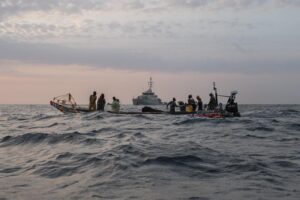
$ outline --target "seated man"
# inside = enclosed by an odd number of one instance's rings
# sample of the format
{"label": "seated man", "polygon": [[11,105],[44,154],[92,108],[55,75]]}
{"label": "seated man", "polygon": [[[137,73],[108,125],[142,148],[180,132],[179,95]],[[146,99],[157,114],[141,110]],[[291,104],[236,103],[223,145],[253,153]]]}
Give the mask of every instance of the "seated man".
{"label": "seated man", "polygon": [[186,106],[184,102],[180,101],[178,103],[180,111],[181,112],[185,112],[186,110]]}
{"label": "seated man", "polygon": [[113,97],[113,102],[110,104],[108,105],[111,105],[112,111],[115,112],[119,112],[120,108],[120,103],[119,99],[118,99],[115,97]]}

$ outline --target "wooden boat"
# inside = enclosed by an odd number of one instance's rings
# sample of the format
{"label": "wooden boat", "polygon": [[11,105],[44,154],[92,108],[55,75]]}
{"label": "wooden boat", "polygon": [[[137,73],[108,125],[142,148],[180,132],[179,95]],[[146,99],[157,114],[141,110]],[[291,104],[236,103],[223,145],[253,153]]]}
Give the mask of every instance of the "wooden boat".
{"label": "wooden boat", "polygon": [[[215,118],[236,117],[240,117],[239,113],[235,113],[229,112],[222,110],[207,111],[191,112],[169,112],[161,110],[157,110],[150,107],[145,107],[140,111],[121,111],[117,112],[113,111],[105,111],[105,112],[113,114],[124,115],[144,115],[148,114],[153,115],[161,114],[170,115],[186,115],[197,118]],[[84,113],[97,112],[99,111],[90,110],[87,108],[81,107],[77,105],[75,100],[71,94],[70,93],[65,95],[64,95],[53,98],[54,99],[50,101],[50,105],[62,112],[65,113]]]}

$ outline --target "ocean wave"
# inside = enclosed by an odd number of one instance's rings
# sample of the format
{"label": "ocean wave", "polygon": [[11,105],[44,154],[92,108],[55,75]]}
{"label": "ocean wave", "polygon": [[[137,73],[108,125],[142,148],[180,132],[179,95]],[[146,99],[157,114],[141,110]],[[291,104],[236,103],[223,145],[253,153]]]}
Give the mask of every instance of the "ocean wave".
{"label": "ocean wave", "polygon": [[52,178],[57,178],[65,176],[70,176],[74,174],[77,174],[84,173],[86,170],[95,168],[100,166],[104,162],[103,158],[100,157],[93,153],[74,153],[66,152],[58,155],[53,159],[47,161],[43,163],[40,163],[34,167],[34,171],[32,173],[43,177]]}
{"label": "ocean wave", "polygon": [[7,121],[25,121],[30,119],[31,118],[27,116],[23,116],[19,115],[21,116],[9,116],[7,119]]}
{"label": "ocean wave", "polygon": [[270,127],[262,126],[258,126],[256,127],[252,127],[246,129],[249,131],[253,131],[251,132],[259,131],[268,132],[272,132],[276,129]]}
{"label": "ocean wave", "polygon": [[191,155],[188,155],[184,156],[173,156],[175,157],[162,156],[150,159],[146,159],[144,162],[144,164],[153,164],[170,165],[181,165],[187,163],[199,162],[203,162],[204,161],[200,158],[196,156]]}
{"label": "ocean wave", "polygon": [[31,117],[31,119],[35,121],[40,121],[50,119],[62,117],[64,117],[64,116],[60,114],[58,115],[53,115],[41,114],[37,114]]}
{"label": "ocean wave", "polygon": [[103,113],[94,113],[90,114],[84,114],[82,115],[82,119],[87,120],[95,120],[104,119]]}
{"label": "ocean wave", "polygon": [[300,131],[300,123],[290,123],[292,124],[288,124],[287,127],[288,128],[292,130]]}
{"label": "ocean wave", "polygon": [[244,117],[257,118],[255,119],[262,118],[266,118],[264,119],[273,118],[292,117],[296,117],[300,115],[300,110],[295,109],[291,108],[288,108],[288,106],[282,106],[284,107],[279,106],[276,108],[275,108],[272,106],[264,106],[260,108],[255,110],[243,112],[242,115]]}
{"label": "ocean wave", "polygon": [[45,166],[35,171],[34,174],[37,174],[43,177],[52,178],[56,178],[64,176],[70,176],[76,173],[80,173],[79,168],[81,167],[77,165],[73,166],[55,165],[52,163],[47,163],[47,166]]}
{"label": "ocean wave", "polygon": [[254,120],[250,118],[246,117],[244,117],[240,119],[236,122],[239,123],[241,123],[247,125],[245,124],[250,124],[254,123]]}
{"label": "ocean wave", "polygon": [[28,129],[35,129],[46,128],[50,128],[61,125],[67,125],[64,123],[58,123],[56,122],[49,125],[41,126],[36,126],[28,127]]}
{"label": "ocean wave", "polygon": [[20,129],[25,129],[25,128],[30,130],[35,129],[46,128],[50,128],[61,125],[64,126],[62,125],[66,125],[66,123],[61,123],[55,122],[48,125],[40,126],[32,126],[32,124],[29,124],[25,123],[27,124],[22,124],[18,126],[16,127]]}
{"label": "ocean wave", "polygon": [[184,120],[177,122],[172,123],[175,125],[181,125],[190,124],[202,122],[206,122],[210,120],[217,120],[215,119],[199,118],[187,118],[189,119],[184,119]]}
{"label": "ocean wave", "polygon": [[[159,115],[117,115],[108,113],[64,114],[57,111],[49,106],[0,106],[1,115],[0,128],[0,175],[3,181],[0,198],[17,199],[21,196],[27,194],[23,199],[91,199],[95,198],[112,199],[253,199],[298,199],[300,193],[295,175],[300,173],[299,156],[299,114],[300,106],[281,106],[257,105],[241,106],[242,117],[238,118],[212,119],[194,119],[187,116]],[[128,106],[128,111],[136,111],[138,107]],[[127,106],[122,107],[126,112]],[[225,183],[232,183],[222,187]]]}
{"label": "ocean wave", "polygon": [[261,139],[265,139],[269,137],[265,136],[261,136],[250,134],[246,134],[246,135],[242,137],[247,138],[252,138]]}
{"label": "ocean wave", "polygon": [[239,174],[247,172],[264,172],[268,170],[269,170],[269,168],[268,164],[262,162],[256,161],[247,162],[243,161],[243,162],[231,164],[224,166],[224,170],[226,170],[228,174],[228,172],[236,174]]}
{"label": "ocean wave", "polygon": [[294,137],[287,137],[283,138],[277,139],[277,141],[284,142],[297,141],[299,141],[300,139],[300,138]]}
{"label": "ocean wave", "polygon": [[0,173],[5,173],[5,174],[9,173],[13,173],[18,171],[22,169],[21,167],[10,167],[12,168],[8,168],[0,169]]}
{"label": "ocean wave", "polygon": [[189,197],[188,200],[210,200],[210,198],[206,197]]}
{"label": "ocean wave", "polygon": [[297,164],[290,161],[282,160],[278,160],[280,161],[275,161],[274,160],[273,165],[278,166],[282,168],[291,169],[291,170],[294,169],[300,170],[300,166]]}
{"label": "ocean wave", "polygon": [[299,110],[291,109],[285,109],[278,111],[283,115],[285,116],[290,115],[300,114],[300,111]]}
{"label": "ocean wave", "polygon": [[77,132],[73,132],[71,133],[58,134],[38,133],[28,133],[16,136],[7,136],[3,137],[0,143],[0,146],[7,146],[18,145],[33,144],[46,143],[50,144],[65,143],[80,143],[89,144],[100,143],[99,139],[92,138],[88,138],[88,135]]}
{"label": "ocean wave", "polygon": [[195,174],[201,173],[201,175],[206,176],[210,174],[216,174],[222,171],[216,167],[217,166],[206,162],[202,159],[196,156],[192,155],[186,155],[184,156],[161,156],[154,158],[150,158],[146,159],[143,163],[144,166],[153,165],[170,166],[168,167],[174,168],[172,167],[178,168],[176,167],[184,168],[192,170],[196,170]]}

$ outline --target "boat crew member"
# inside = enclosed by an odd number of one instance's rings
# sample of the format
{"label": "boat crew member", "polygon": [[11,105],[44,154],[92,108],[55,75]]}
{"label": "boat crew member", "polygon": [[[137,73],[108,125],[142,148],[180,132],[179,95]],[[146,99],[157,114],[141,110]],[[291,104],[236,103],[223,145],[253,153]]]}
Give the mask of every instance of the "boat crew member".
{"label": "boat crew member", "polygon": [[98,99],[97,104],[97,110],[100,111],[104,111],[104,109],[106,102],[103,92]]}
{"label": "boat crew member", "polygon": [[202,99],[198,96],[195,98],[197,99],[198,111],[202,111],[203,109],[203,104]]}
{"label": "boat crew member", "polygon": [[185,112],[186,108],[186,106],[184,102],[180,101],[179,100],[178,104],[180,111],[181,112]]}
{"label": "boat crew member", "polygon": [[170,101],[167,105],[167,110],[169,105],[170,107],[170,113],[175,113],[175,108],[179,106],[176,104],[176,99],[174,98],[173,97],[172,101]]}
{"label": "boat crew member", "polygon": [[113,99],[113,102],[110,104],[108,105],[111,105],[111,108],[113,112],[119,112],[120,108],[120,103],[119,99],[118,99],[115,97],[111,98]]}
{"label": "boat crew member", "polygon": [[208,104],[208,110],[215,110],[215,109],[217,105],[215,104],[217,104],[216,99],[212,93],[210,93],[209,96],[210,96],[210,100]]}
{"label": "boat crew member", "polygon": [[239,112],[238,111],[238,105],[235,101],[235,96],[236,98],[237,91],[232,91],[230,96],[229,97],[229,98],[225,107],[225,109],[227,112],[231,112],[232,113],[236,116],[240,116]]}
{"label": "boat crew member", "polygon": [[197,107],[196,103],[192,96],[193,95],[189,95],[188,97],[188,101],[187,105],[190,106],[192,106],[192,110],[193,112],[196,111],[196,107]]}
{"label": "boat crew member", "polygon": [[97,97],[96,92],[95,90],[91,96],[90,95],[89,109],[89,110],[93,111],[96,110],[96,103]]}

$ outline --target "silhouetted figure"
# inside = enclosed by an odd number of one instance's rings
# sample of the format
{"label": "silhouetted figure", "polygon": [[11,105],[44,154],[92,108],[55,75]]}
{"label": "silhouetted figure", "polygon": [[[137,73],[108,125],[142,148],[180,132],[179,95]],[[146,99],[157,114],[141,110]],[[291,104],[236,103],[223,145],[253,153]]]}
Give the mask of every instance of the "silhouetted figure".
{"label": "silhouetted figure", "polygon": [[196,111],[196,107],[197,107],[196,103],[192,96],[193,95],[189,95],[188,97],[188,101],[187,105],[190,106],[192,106],[192,110],[193,112]]}
{"label": "silhouetted figure", "polygon": [[170,113],[175,113],[175,108],[179,106],[176,104],[176,99],[174,98],[173,97],[172,101],[170,101],[167,105],[167,110],[169,105],[170,107]]}
{"label": "silhouetted figure", "polygon": [[203,104],[202,99],[198,96],[196,97],[197,101],[198,111],[202,111],[203,109]]}
{"label": "silhouetted figure", "polygon": [[225,109],[227,112],[231,112],[232,113],[236,116],[240,116],[238,109],[238,105],[235,101],[235,96],[236,98],[237,91],[232,91],[230,96],[225,107]]}
{"label": "silhouetted figure", "polygon": [[210,100],[208,104],[208,110],[215,110],[216,106],[217,107],[216,103],[217,105],[216,99],[212,93],[210,93],[209,96],[210,96]]}
{"label": "silhouetted figure", "polygon": [[185,112],[186,110],[186,106],[184,102],[180,101],[178,102],[178,106],[180,110],[180,112]]}
{"label": "silhouetted figure", "polygon": [[91,94],[89,101],[90,99],[89,106],[89,110],[93,111],[96,110],[96,102],[97,98],[96,91],[94,91],[92,95]]}
{"label": "silhouetted figure", "polygon": [[97,110],[100,111],[104,111],[104,109],[106,102],[104,94],[102,93],[98,99],[97,104]]}

